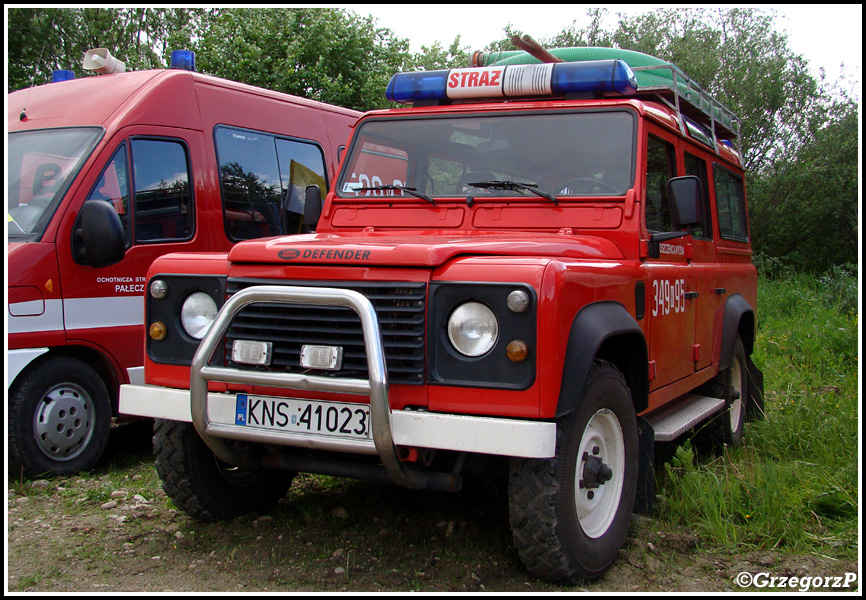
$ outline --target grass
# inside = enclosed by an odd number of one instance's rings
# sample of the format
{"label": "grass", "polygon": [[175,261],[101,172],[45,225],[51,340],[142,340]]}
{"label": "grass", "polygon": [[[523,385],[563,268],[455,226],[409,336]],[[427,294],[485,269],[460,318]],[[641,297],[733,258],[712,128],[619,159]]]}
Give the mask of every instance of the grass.
{"label": "grass", "polygon": [[856,268],[837,268],[821,277],[789,274],[781,279],[762,278],[759,285],[759,328],[754,359],[765,375],[765,418],[747,425],[745,446],[713,457],[697,457],[688,443],[680,447],[666,469],[661,481],[663,509],[659,518],[695,530],[708,545],[736,552],[776,548],[789,552],[821,554],[835,558],[853,558],[858,552],[859,347],[858,343],[859,305]]}

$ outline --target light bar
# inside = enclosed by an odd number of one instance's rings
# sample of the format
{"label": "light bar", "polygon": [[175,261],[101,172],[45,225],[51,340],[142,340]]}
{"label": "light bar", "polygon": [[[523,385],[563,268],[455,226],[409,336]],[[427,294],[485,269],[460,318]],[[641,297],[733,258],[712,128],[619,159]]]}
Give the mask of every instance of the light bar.
{"label": "light bar", "polygon": [[386,97],[393,102],[409,103],[426,100],[467,99],[552,95],[556,96],[578,93],[598,93],[613,92],[629,96],[637,91],[637,83],[632,69],[623,60],[599,60],[591,61],[498,66],[417,72],[399,73],[393,76],[386,91]]}

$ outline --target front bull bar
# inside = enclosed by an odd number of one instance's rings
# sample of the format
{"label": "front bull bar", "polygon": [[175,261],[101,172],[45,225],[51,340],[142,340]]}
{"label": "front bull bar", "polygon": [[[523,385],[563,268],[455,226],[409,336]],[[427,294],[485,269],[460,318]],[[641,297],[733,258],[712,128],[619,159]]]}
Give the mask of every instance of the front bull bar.
{"label": "front bull bar", "polygon": [[[192,420],[197,433],[220,460],[237,466],[255,468],[259,463],[234,447],[226,439],[232,439],[285,445],[288,437],[283,433],[264,430],[246,430],[210,421],[207,408],[207,381],[215,381],[326,392],[347,393],[369,396],[371,425],[375,450],[391,480],[401,486],[421,490],[428,486],[428,476],[424,473],[409,469],[399,458],[393,441],[389,401],[389,387],[381,333],[375,309],[367,298],[358,292],[346,289],[263,285],[250,287],[235,294],[225,303],[203,339],[193,358],[190,376],[190,403]],[[208,365],[224,334],[238,312],[248,305],[262,302],[282,304],[295,304],[348,307],[356,313],[361,321],[368,367],[369,379],[335,379],[311,375],[249,371]],[[339,449],[340,441],[333,441],[331,449]],[[348,442],[343,450],[352,451]]]}

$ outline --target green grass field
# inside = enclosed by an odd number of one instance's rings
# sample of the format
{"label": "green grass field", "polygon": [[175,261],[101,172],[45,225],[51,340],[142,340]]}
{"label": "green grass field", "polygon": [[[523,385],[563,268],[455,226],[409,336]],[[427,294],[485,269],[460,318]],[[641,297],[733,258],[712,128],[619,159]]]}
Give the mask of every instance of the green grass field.
{"label": "green grass field", "polygon": [[858,555],[859,363],[858,325],[859,305],[856,267],[836,268],[822,277],[791,274],[775,279],[760,278],[758,299],[759,325],[754,361],[764,372],[766,418],[747,424],[744,446],[715,456],[697,456],[688,443],[680,447],[662,476],[659,518],[694,529],[706,543],[711,540],[722,550],[775,549],[791,552],[815,553],[840,559]]}

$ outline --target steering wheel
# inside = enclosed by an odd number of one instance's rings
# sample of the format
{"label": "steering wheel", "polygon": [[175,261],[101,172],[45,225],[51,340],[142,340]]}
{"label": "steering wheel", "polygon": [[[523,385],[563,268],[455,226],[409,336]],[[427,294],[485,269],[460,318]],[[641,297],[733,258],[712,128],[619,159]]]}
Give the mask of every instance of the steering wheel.
{"label": "steering wheel", "polygon": [[589,192],[596,192],[609,191],[616,195],[620,195],[621,191],[616,188],[612,185],[601,180],[588,177],[574,177],[564,181],[556,187],[561,190],[558,194],[565,194],[573,183],[581,183],[587,186]]}

